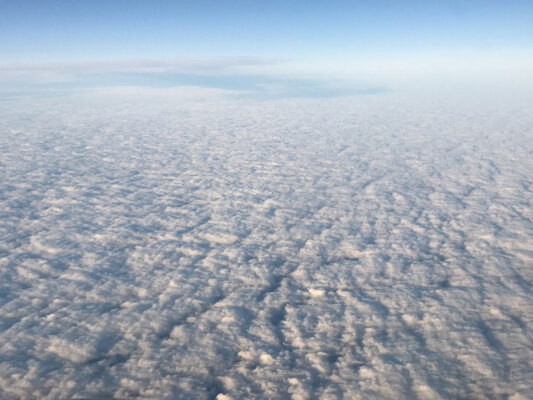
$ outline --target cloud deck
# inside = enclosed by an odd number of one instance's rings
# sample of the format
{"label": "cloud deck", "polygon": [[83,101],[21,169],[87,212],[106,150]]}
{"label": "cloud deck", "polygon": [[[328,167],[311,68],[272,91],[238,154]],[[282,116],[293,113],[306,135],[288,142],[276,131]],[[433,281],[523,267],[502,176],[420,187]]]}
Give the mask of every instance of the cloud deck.
{"label": "cloud deck", "polygon": [[126,95],[5,101],[0,121],[0,395],[4,399],[98,397],[171,399],[286,398],[300,399],[481,398],[527,399],[533,397],[533,322],[532,293],[533,237],[531,117],[522,108],[465,110],[455,106],[409,105],[383,96],[346,99],[285,100],[245,102],[216,93],[203,93],[212,100],[184,101],[178,96],[143,95],[136,99]]}

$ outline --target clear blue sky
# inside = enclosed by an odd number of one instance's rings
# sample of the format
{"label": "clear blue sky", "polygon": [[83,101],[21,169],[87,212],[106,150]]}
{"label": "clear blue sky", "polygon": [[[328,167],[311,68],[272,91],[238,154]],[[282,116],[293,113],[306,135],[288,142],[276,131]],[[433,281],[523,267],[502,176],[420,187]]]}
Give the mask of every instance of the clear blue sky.
{"label": "clear blue sky", "polygon": [[285,57],[306,57],[320,53],[326,56],[404,52],[467,51],[482,52],[500,49],[531,49],[533,41],[533,1],[508,0],[504,1],[477,0],[461,1],[390,1],[380,0],[350,1],[282,1],[200,0],[192,1],[130,0],[50,1],[0,0],[0,62],[120,59],[164,59],[181,57],[244,56]]}
{"label": "clear blue sky", "polygon": [[[193,1],[145,0],[68,0],[0,0],[0,66],[24,64],[114,62],[152,61],[226,57],[255,57],[262,60],[281,60],[302,70],[322,64],[321,72],[345,66],[346,70],[368,63],[368,70],[404,69],[419,65],[419,60],[434,60],[424,67],[429,70],[435,66],[447,63],[449,70],[478,60],[478,65],[505,61],[505,68],[533,60],[533,0],[462,0],[414,0],[406,1],[374,0],[349,1],[251,0],[197,0]],[[284,68],[278,66],[277,74]]]}

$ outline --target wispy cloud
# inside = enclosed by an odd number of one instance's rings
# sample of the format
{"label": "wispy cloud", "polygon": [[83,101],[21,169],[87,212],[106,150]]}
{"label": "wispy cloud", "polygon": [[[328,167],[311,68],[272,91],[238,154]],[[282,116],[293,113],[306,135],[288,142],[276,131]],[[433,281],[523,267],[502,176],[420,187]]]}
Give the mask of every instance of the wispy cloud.
{"label": "wispy cloud", "polygon": [[286,61],[280,60],[246,57],[224,57],[225,58],[169,60],[160,61],[148,60],[56,63],[24,64],[8,64],[0,65],[0,88],[6,91],[68,90],[101,87],[141,86],[156,87],[172,87],[191,86],[222,89],[234,91],[241,95],[247,95],[269,97],[325,97],[379,93],[385,89],[378,86],[367,86],[356,83],[352,80],[317,75],[310,77],[306,77],[289,70],[284,71],[282,66]]}
{"label": "wispy cloud", "polygon": [[0,72],[16,72],[49,71],[69,73],[124,72],[194,72],[199,73],[211,71],[224,72],[233,72],[240,69],[260,65],[272,65],[279,61],[256,57],[218,57],[216,58],[189,58],[170,60],[116,60],[65,62],[27,63],[8,63],[0,64]]}

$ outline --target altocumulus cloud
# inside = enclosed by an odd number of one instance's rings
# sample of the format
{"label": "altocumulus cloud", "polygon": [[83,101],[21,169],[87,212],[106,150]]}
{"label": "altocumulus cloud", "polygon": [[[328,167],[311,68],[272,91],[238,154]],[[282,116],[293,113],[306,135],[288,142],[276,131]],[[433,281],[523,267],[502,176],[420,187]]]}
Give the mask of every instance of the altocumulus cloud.
{"label": "altocumulus cloud", "polygon": [[525,399],[533,397],[533,310],[531,306],[533,247],[531,113],[516,104],[504,109],[484,105],[468,110],[455,103],[403,103],[391,96],[244,102],[222,90],[131,89],[87,92],[83,95],[3,102],[0,121],[0,394],[4,399],[58,399],[102,397],[164,399],[314,398]]}

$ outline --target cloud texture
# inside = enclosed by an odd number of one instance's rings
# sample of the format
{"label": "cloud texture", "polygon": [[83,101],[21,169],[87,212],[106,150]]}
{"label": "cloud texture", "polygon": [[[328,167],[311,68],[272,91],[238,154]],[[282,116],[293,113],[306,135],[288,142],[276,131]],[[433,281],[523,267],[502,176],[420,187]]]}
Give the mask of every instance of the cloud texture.
{"label": "cloud texture", "polygon": [[456,104],[402,103],[390,96],[344,99],[247,102],[224,98],[220,91],[183,96],[144,89],[123,94],[109,93],[35,100],[11,100],[2,102],[0,133],[0,397],[57,399],[102,397],[164,399],[290,398],[295,399],[450,399],[495,398],[519,400],[533,397],[533,310],[531,306],[533,253],[532,134],[533,119],[524,107],[462,109]]}

